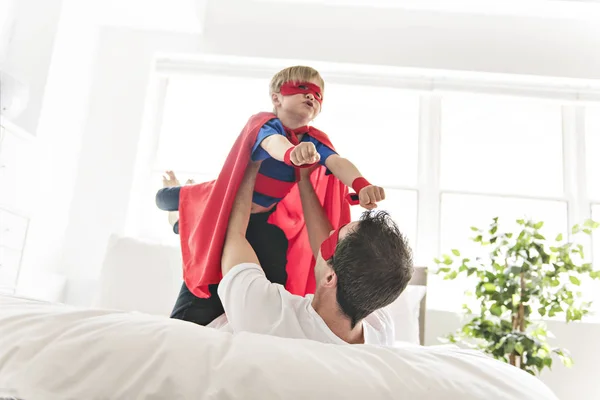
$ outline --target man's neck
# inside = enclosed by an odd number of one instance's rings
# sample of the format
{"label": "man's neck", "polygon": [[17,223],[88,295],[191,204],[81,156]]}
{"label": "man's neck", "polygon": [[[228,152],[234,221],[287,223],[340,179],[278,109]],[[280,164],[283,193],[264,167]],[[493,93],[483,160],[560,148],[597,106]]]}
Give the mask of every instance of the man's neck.
{"label": "man's neck", "polygon": [[364,333],[362,321],[359,321],[354,328],[351,328],[351,322],[349,318],[341,314],[336,304],[332,302],[319,301],[315,296],[312,302],[312,306],[332,332],[338,337],[349,344],[364,344]]}

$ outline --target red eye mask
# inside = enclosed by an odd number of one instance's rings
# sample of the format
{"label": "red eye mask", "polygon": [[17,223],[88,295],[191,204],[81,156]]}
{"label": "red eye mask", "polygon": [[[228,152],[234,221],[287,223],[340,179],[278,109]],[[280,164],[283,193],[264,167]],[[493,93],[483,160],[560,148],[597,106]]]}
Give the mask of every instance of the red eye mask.
{"label": "red eye mask", "polygon": [[321,104],[323,100],[323,96],[320,87],[314,84],[307,82],[294,82],[290,81],[282,85],[280,89],[280,93],[285,96],[297,94],[312,94],[316,101]]}
{"label": "red eye mask", "polygon": [[337,229],[326,239],[322,243],[320,248],[322,256],[324,260],[329,261],[334,256],[339,239],[339,233],[344,224]]}

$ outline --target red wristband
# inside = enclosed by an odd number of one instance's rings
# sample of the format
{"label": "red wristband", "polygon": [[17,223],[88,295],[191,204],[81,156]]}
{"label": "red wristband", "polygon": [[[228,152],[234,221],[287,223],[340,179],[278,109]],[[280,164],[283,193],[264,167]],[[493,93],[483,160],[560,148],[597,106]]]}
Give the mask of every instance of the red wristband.
{"label": "red wristband", "polygon": [[363,188],[371,185],[365,178],[361,177],[355,179],[352,183],[352,188],[358,195]]}
{"label": "red wristband", "polygon": [[296,166],[292,163],[291,158],[291,153],[295,148],[295,146],[293,146],[288,149],[284,155],[284,163],[287,165],[292,166]]}

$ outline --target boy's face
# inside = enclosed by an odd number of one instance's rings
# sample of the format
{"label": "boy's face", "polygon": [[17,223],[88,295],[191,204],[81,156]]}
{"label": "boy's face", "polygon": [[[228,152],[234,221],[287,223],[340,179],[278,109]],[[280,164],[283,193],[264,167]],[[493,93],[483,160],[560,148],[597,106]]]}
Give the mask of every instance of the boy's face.
{"label": "boy's face", "polygon": [[318,87],[320,90],[316,93],[307,86],[301,83],[297,85],[300,90],[306,89],[306,93],[300,93],[284,95],[280,93],[272,93],[272,101],[278,116],[282,115],[286,115],[305,121],[305,126],[319,114],[321,110],[322,90],[319,85],[318,79],[314,79],[307,82]]}

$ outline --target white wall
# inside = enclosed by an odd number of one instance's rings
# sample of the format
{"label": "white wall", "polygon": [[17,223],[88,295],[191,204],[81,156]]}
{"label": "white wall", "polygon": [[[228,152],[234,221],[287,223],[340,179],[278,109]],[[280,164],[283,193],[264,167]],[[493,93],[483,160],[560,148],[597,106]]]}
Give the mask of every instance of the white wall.
{"label": "white wall", "polygon": [[[107,19],[115,19],[117,24],[122,24],[124,19],[114,18],[115,10],[103,8],[108,3],[100,1],[65,0],[44,96],[44,104],[37,133],[40,151],[38,203],[34,209],[23,261],[20,286],[30,291],[38,285],[43,285],[49,278],[48,274],[60,274],[67,277],[67,290],[76,293],[66,297],[71,303],[88,304],[92,294],[86,284],[97,275],[108,235],[121,229],[124,222],[124,210],[128,203],[128,193],[120,196],[130,186],[141,122],[144,100],[154,54],[161,51],[191,52],[197,49],[198,35],[179,33],[153,32],[114,27],[103,27]],[[149,23],[144,14],[131,21],[137,26]],[[114,1],[111,6],[118,9],[126,4]],[[160,12],[148,13],[160,19]],[[161,29],[165,29],[165,21],[161,19]],[[181,7],[174,7],[175,11],[182,12]]]}
{"label": "white wall", "polygon": [[209,51],[225,54],[376,64],[443,69],[589,78],[600,78],[600,24],[591,19],[585,20],[507,16],[443,14],[438,12],[350,7],[307,5],[285,2],[279,3],[238,0],[209,1],[206,25],[206,41]]}
{"label": "white wall", "polygon": [[[600,383],[598,379],[598,361],[600,357],[600,324],[584,323],[575,323],[567,324],[557,321],[548,321],[548,329],[557,337],[551,341],[551,345],[565,348],[570,351],[575,365],[571,368],[564,367],[558,359],[554,360],[552,370],[545,370],[541,376],[542,381],[548,385],[560,399],[595,400],[600,399]],[[461,317],[457,314],[444,311],[428,310],[426,318],[425,345],[439,344],[438,338],[443,337],[461,327]]]}
{"label": "white wall", "polygon": [[4,53],[5,59],[1,66],[22,81],[29,85],[29,99],[27,109],[13,122],[31,134],[35,134],[39,120],[47,78],[62,6],[62,0],[13,0],[12,5],[15,19],[12,30],[8,29],[2,33],[8,36],[3,38],[2,43],[7,45]]}
{"label": "white wall", "polygon": [[67,298],[75,302],[86,302],[82,296],[90,295],[86,286],[78,286],[75,281],[85,282],[97,276],[104,254],[109,235],[123,230],[129,203],[130,189],[133,184],[135,157],[141,130],[145,96],[148,86],[153,57],[156,52],[164,49],[180,51],[194,51],[197,44],[197,37],[185,34],[162,34],[134,31],[123,28],[106,28],[101,30],[95,63],[97,68],[92,78],[92,96],[86,124],[83,128],[81,153],[60,262],[60,271],[73,279],[68,286]]}

